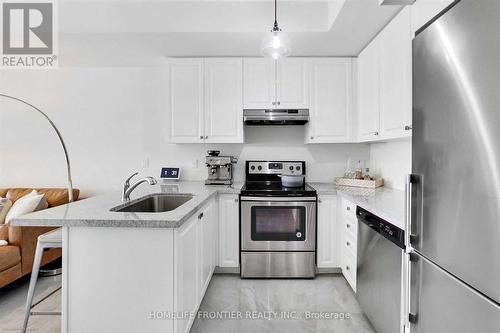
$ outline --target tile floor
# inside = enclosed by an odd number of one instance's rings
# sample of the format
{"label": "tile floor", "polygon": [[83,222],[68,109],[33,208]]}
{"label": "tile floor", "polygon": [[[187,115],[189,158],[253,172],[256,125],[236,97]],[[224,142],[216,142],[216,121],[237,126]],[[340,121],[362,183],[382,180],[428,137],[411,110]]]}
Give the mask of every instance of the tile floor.
{"label": "tile floor", "polygon": [[[254,332],[292,333],[297,332],[376,333],[361,311],[352,291],[345,280],[341,275],[321,275],[312,280],[243,280],[234,275],[217,275],[211,282],[204,299],[200,307],[200,311],[206,311],[206,316],[223,311],[235,311],[232,316],[238,316],[239,311],[243,319],[207,319],[197,318],[192,327],[191,333],[233,332],[237,333]],[[270,311],[277,312],[276,317],[271,319],[246,319],[247,316],[263,316]],[[307,314],[312,315],[330,315],[332,319],[306,319]],[[344,319],[338,318],[344,315]],[[288,315],[288,319],[283,318]]]}
{"label": "tile floor", "polygon": [[[5,287],[0,289],[0,333],[6,332],[13,333],[21,332],[22,324],[24,316],[24,308],[29,282],[29,276]],[[61,328],[60,321],[61,316],[47,316],[31,316],[27,331],[33,333],[59,333]],[[38,279],[37,288],[35,292],[35,302],[43,295],[45,295],[61,284],[61,275],[53,277],[41,277]],[[60,311],[61,295],[61,291],[59,290],[35,308],[36,311]]]}
{"label": "tile floor", "polygon": [[[296,332],[371,333],[375,332],[364,316],[350,288],[341,275],[321,275],[313,280],[242,280],[236,275],[216,275],[212,280],[200,308],[208,316],[213,316],[216,312],[228,314],[231,310],[234,317],[240,314],[243,319],[208,319],[198,318],[194,323],[190,333],[221,333],[269,332],[278,333],[283,332],[292,333]],[[29,280],[24,279],[0,290],[0,332],[20,332],[25,301]],[[45,333],[60,333],[60,316],[31,316],[28,332]],[[38,296],[49,291],[60,283],[60,276],[40,278],[37,289]],[[60,311],[60,290],[37,307],[37,310]],[[305,319],[306,315],[330,315],[332,319]],[[265,315],[274,317],[270,320],[261,318]],[[246,318],[254,315],[256,319]],[[276,317],[271,312],[275,312]]]}

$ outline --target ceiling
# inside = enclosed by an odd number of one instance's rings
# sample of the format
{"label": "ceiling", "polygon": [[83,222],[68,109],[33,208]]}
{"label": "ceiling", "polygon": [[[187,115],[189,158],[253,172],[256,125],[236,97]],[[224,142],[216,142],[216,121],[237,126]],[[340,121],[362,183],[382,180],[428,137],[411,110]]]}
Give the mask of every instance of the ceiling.
{"label": "ceiling", "polygon": [[[259,56],[261,39],[272,28],[274,0],[120,0],[58,0],[60,53],[67,57],[90,58],[98,56],[113,59],[119,54],[121,60],[141,57],[190,56]],[[278,0],[278,21],[281,28],[288,33],[292,42],[292,56],[356,56],[364,47],[390,20],[400,10],[401,6],[378,6],[378,0]]]}

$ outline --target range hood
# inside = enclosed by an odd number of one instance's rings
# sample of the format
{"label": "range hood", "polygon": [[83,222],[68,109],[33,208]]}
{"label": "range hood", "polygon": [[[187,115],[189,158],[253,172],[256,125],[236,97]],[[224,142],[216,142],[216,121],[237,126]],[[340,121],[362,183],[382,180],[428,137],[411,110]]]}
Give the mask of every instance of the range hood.
{"label": "range hood", "polygon": [[243,117],[245,125],[255,125],[253,126],[262,125],[303,125],[309,121],[309,109],[244,109],[243,112]]}

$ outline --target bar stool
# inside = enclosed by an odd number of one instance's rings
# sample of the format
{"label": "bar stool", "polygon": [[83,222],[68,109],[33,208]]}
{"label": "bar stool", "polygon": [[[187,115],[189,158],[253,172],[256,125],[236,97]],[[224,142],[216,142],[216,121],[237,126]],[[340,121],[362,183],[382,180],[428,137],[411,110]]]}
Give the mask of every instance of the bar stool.
{"label": "bar stool", "polygon": [[43,311],[41,312],[31,311],[33,308],[52,295],[62,288],[59,287],[49,293],[33,304],[33,298],[36,285],[40,268],[40,266],[44,250],[50,248],[62,248],[62,228],[59,228],[41,235],[38,237],[36,250],[31,275],[27,298],[25,308],[24,320],[22,329],[22,333],[26,332],[30,315],[61,315],[61,312],[55,312]]}

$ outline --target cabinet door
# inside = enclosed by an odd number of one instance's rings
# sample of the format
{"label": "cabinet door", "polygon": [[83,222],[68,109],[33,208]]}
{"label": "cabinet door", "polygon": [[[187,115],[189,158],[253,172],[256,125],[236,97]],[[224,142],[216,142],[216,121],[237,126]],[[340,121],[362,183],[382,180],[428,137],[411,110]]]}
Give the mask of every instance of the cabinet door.
{"label": "cabinet door", "polygon": [[379,39],[377,36],[360,54],[358,58],[358,115],[359,141],[369,141],[379,139],[379,46]]}
{"label": "cabinet door", "polygon": [[214,231],[213,226],[214,221],[213,214],[213,205],[215,204],[212,200],[202,212],[198,214],[198,229],[200,233],[201,246],[199,247],[200,251],[199,255],[201,259],[201,262],[199,266],[200,270],[200,280],[199,299],[201,301],[208,286],[214,269],[213,262],[213,258],[214,254],[213,247],[215,241],[213,231]]}
{"label": "cabinet door", "polygon": [[308,125],[308,135],[305,142],[314,143],[329,143],[348,142],[352,140],[352,93],[351,89],[352,81],[352,62],[350,58],[324,58],[322,59],[313,59],[309,60],[310,66],[310,78],[309,82],[310,92],[310,121]]}
{"label": "cabinet door", "polygon": [[380,34],[380,136],[384,139],[390,139],[403,137],[411,135],[411,109],[412,105],[411,96],[411,51],[410,10],[407,6],[394,18]]}
{"label": "cabinet door", "polygon": [[205,60],[205,132],[205,142],[210,143],[239,143],[243,142],[243,106],[242,59],[236,58],[211,58]]}
{"label": "cabinet door", "polygon": [[276,61],[277,75],[277,84],[276,107],[284,109],[309,108],[309,98],[307,62],[304,58],[285,58]]}
{"label": "cabinet door", "polygon": [[274,106],[276,91],[276,77],[274,65],[274,61],[272,59],[264,58],[245,58],[243,61],[243,103],[245,109],[262,109],[273,108]]}
{"label": "cabinet door", "polygon": [[[199,270],[200,260],[199,256],[200,248],[199,250],[198,222],[198,218],[196,214],[175,232],[175,238],[174,242],[175,246],[174,250],[176,263],[174,287],[175,309],[178,313],[193,312],[197,310],[199,299]],[[188,333],[193,320],[185,319],[174,320],[175,332],[182,333]]]}
{"label": "cabinet door", "polygon": [[170,110],[170,130],[171,142],[178,143],[196,143],[203,142],[204,138],[203,129],[203,63],[203,59],[171,59],[169,66],[169,80],[170,100],[169,104]]}
{"label": "cabinet door", "polygon": [[237,195],[224,194],[219,196],[219,267],[239,267],[239,201]]}
{"label": "cabinet door", "polygon": [[337,227],[337,196],[328,196],[320,196],[318,202],[318,224],[317,264],[319,268],[339,267],[337,255],[337,237],[339,231]]}

